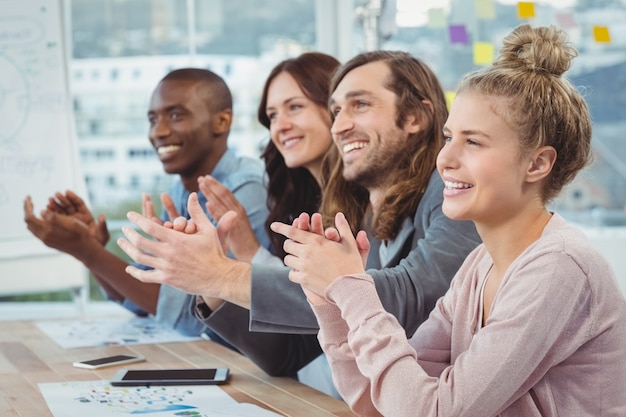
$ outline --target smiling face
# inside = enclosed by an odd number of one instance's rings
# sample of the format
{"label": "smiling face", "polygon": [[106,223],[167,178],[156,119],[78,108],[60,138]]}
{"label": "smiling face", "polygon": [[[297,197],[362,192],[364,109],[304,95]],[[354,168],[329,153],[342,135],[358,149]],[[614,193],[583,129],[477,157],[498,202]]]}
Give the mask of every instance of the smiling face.
{"label": "smiling face", "polygon": [[420,128],[407,122],[403,128],[397,127],[396,95],[385,86],[385,82],[391,75],[387,63],[378,61],[360,66],[348,72],[340,82],[331,96],[330,109],[335,118],[332,127],[333,140],[340,151],[343,162],[343,175],[346,180],[355,181],[370,191],[384,187],[394,179],[392,174],[397,167],[396,161],[400,160],[406,151],[406,143],[408,135]]}
{"label": "smiling face", "polygon": [[[443,211],[446,216],[459,220],[472,220],[478,224],[485,224],[502,222],[519,215],[533,198],[527,174],[531,161],[528,157],[522,156],[517,132],[512,129],[494,109],[506,109],[508,105],[504,99],[467,92],[457,96],[451,108],[450,114],[444,128],[445,144],[438,155],[437,168],[445,183]],[[535,200],[541,200],[537,194]]]}
{"label": "smiling face", "polygon": [[149,127],[149,138],[161,161],[165,172],[172,174],[179,174],[183,180],[188,179],[193,183],[198,176],[209,174],[225,150],[225,139],[223,145],[216,142],[215,122],[216,114],[208,108],[206,96],[207,92],[205,86],[200,86],[198,81],[174,79],[161,81],[155,90],[152,96],[148,113]]}
{"label": "smiling face", "polygon": [[287,72],[281,72],[271,82],[268,89],[267,98],[266,113],[270,123],[270,131],[271,139],[283,157],[288,168],[304,167],[309,170],[314,177],[321,178],[321,168],[323,158],[332,144],[330,130],[331,120],[327,109],[314,102],[306,96],[294,78]]}

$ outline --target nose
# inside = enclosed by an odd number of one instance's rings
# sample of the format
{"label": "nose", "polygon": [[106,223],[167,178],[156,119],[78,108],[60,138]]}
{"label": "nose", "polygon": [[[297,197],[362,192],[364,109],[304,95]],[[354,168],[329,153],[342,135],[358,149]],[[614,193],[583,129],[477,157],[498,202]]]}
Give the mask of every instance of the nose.
{"label": "nose", "polygon": [[277,113],[271,123],[271,129],[270,129],[272,133],[277,133],[282,132],[288,130],[292,128],[292,123],[290,118],[285,114]]}
{"label": "nose", "polygon": [[334,119],[331,128],[331,132],[334,137],[342,134],[350,130],[354,127],[353,121],[349,114],[345,111],[339,111],[334,115]]}
{"label": "nose", "polygon": [[160,118],[156,118],[150,128],[149,136],[156,139],[166,137],[170,135],[171,131],[170,127],[165,118],[158,117]]}
{"label": "nose", "polygon": [[455,142],[448,140],[444,144],[440,150],[437,157],[436,164],[437,168],[440,172],[447,168],[453,168],[457,164],[458,158],[458,150]]}

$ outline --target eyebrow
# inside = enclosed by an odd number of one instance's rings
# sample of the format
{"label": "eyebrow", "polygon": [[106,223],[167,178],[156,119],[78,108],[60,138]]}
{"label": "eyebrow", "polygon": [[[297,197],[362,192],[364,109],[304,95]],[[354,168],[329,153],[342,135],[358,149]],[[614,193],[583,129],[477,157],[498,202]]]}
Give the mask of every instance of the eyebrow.
{"label": "eyebrow", "polygon": [[[365,96],[373,97],[374,95],[373,93],[367,90],[357,90],[353,91],[350,91],[345,94],[345,99],[352,99]],[[331,96],[329,100],[329,107],[334,105],[336,102]]]}
{"label": "eyebrow", "polygon": [[[277,105],[282,105],[287,104],[295,100],[304,99],[308,99],[308,97],[307,97],[303,95],[299,96],[296,96],[290,97],[284,100],[280,103]],[[266,106],[266,111],[269,109],[273,109],[277,106]]]}
{"label": "eyebrow", "polygon": [[[467,136],[479,136],[487,138],[490,138],[490,135],[489,135],[484,132],[480,130],[471,129],[461,130],[461,134]],[[446,134],[450,134],[451,130],[445,126],[443,128],[443,133]]]}
{"label": "eyebrow", "polygon": [[[180,110],[187,111],[186,107],[180,104],[175,104],[166,107],[162,110],[167,113],[168,113],[174,110]],[[149,116],[155,114],[159,113],[158,109],[156,110],[152,110],[152,109],[148,111],[147,115]]]}

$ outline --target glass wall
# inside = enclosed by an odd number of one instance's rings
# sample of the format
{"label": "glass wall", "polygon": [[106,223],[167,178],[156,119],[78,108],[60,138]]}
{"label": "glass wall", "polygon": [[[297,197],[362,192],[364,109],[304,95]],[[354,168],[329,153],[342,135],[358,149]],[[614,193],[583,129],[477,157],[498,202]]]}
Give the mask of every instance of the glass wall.
{"label": "glass wall", "polygon": [[[424,60],[434,68],[451,99],[457,83],[463,74],[490,62],[504,35],[519,23],[538,25],[554,24],[567,30],[574,45],[580,53],[568,75],[586,97],[593,115],[595,163],[570,186],[554,204],[557,208],[582,221],[603,224],[624,224],[626,198],[626,143],[621,136],[626,120],[626,0],[547,0],[540,2],[438,0],[426,2],[411,0],[271,0],[260,2],[253,0],[66,0],[71,14],[70,34],[72,46],[70,77],[74,99],[76,123],[91,201],[96,207],[116,201],[136,201],[138,191],[159,192],[168,182],[146,138],[147,128],[145,113],[150,93],[160,78],[171,69],[183,66],[208,67],[224,77],[233,91],[235,104],[235,122],[230,142],[241,153],[257,155],[267,139],[267,133],[256,121],[256,108],[264,77],[276,62],[307,50],[321,49],[336,54],[342,61],[363,50],[378,48],[405,50]],[[341,36],[323,44],[321,38]],[[334,43],[344,47],[329,48]]]}
{"label": "glass wall", "polygon": [[458,80],[466,73],[490,62],[501,45],[501,39],[514,27],[523,23],[534,25],[556,25],[566,30],[579,55],[566,75],[583,94],[588,102],[594,123],[593,140],[595,162],[568,187],[554,204],[557,209],[574,220],[591,225],[626,225],[626,142],[621,134],[626,126],[626,0],[547,0],[535,2],[476,0],[442,0],[423,2],[408,0],[382,2],[381,16],[385,11],[385,5],[395,4],[396,14],[392,22],[382,21],[378,32],[383,36],[378,46],[384,49],[399,49],[408,51],[428,62],[436,71],[446,90],[452,95]]}
{"label": "glass wall", "polygon": [[224,0],[181,1],[177,0],[66,0],[71,22],[69,26],[71,45],[70,80],[74,103],[76,124],[90,200],[96,210],[107,211],[116,203],[137,201],[140,191],[157,193],[166,189],[169,179],[164,173],[147,139],[147,105],[152,90],[161,77],[174,68],[193,66],[209,68],[224,77],[233,92],[235,118],[229,142],[240,153],[257,156],[267,139],[267,132],[256,122],[256,108],[265,76],[277,61],[316,48],[315,4],[313,0],[282,1]]}
{"label": "glass wall", "polygon": [[[263,82],[272,67],[281,60],[309,50],[319,50],[336,55],[342,62],[359,52],[376,48],[408,51],[426,62],[436,71],[451,101],[458,81],[464,74],[490,62],[504,35],[519,24],[544,25],[553,24],[566,29],[580,54],[567,75],[584,94],[590,106],[594,122],[593,144],[596,161],[577,178],[553,204],[561,213],[582,225],[626,232],[626,147],[622,134],[626,127],[626,0],[546,0],[535,2],[480,0],[254,0],[63,0],[69,19],[66,27],[71,49],[69,75],[83,171],[94,213],[106,213],[113,233],[109,249],[123,256],[115,243],[116,229],[129,209],[138,210],[141,191],[155,195],[167,189],[173,179],[165,174],[148,140],[146,112],[150,95],[157,82],[171,69],[188,66],[209,68],[225,78],[234,95],[234,123],[229,142],[240,153],[257,157],[268,139],[267,131],[256,121],[256,111]],[[609,249],[619,247],[626,233],[607,241]]]}

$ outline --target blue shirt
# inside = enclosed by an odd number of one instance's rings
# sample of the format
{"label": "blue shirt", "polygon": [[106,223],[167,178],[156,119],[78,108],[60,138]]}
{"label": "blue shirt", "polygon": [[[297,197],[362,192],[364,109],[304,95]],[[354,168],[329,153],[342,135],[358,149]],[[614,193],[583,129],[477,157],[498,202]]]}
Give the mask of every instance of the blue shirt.
{"label": "blue shirt", "polygon": [[[267,204],[267,191],[263,184],[264,168],[263,163],[259,160],[246,157],[239,157],[231,150],[227,150],[214,169],[211,175],[231,191],[244,208],[257,238],[262,247],[270,248],[270,243],[264,225],[268,213]],[[192,315],[192,308],[195,304],[195,295],[188,294],[166,285],[161,285],[157,307],[157,321],[175,329],[184,335],[197,336],[208,331],[207,327]],[[190,192],[183,187],[182,183],[179,179],[171,188],[168,193],[171,197],[179,213],[188,219],[187,203]],[[199,203],[213,224],[217,222],[207,213],[205,205],[207,199],[202,193],[198,193]],[[131,311],[141,314],[141,310],[128,300],[124,300],[123,305]],[[170,220],[165,210],[161,215],[162,220]]]}

